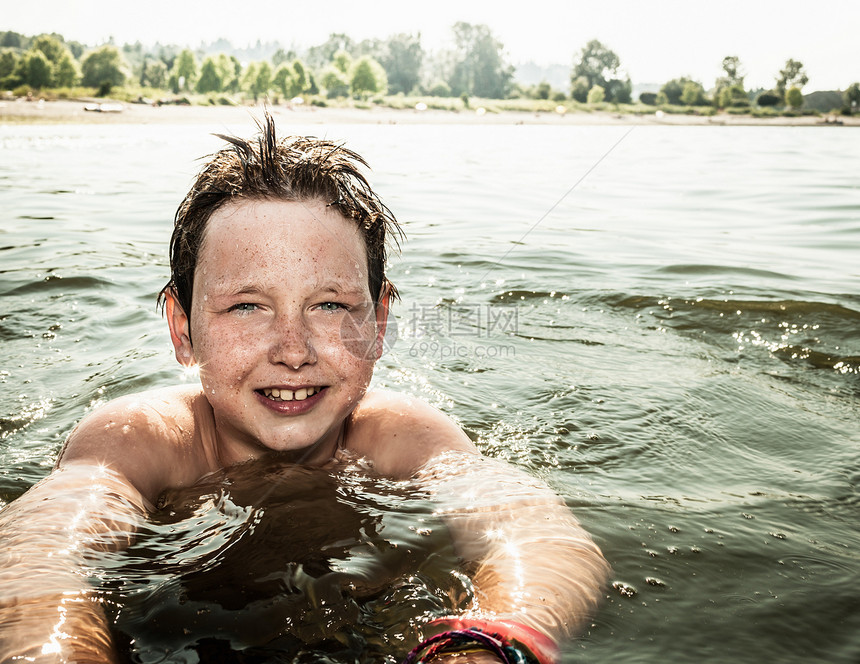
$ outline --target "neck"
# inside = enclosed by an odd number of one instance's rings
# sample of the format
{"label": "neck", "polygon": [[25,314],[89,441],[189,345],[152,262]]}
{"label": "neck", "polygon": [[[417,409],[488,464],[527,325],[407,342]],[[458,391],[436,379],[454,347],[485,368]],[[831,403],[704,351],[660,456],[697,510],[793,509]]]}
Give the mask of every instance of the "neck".
{"label": "neck", "polygon": [[231,435],[220,427],[212,414],[211,420],[213,427],[214,456],[218,467],[225,468],[271,455],[286,463],[307,466],[321,466],[329,462],[344,445],[348,426],[347,421],[349,417],[327,433],[322,438],[308,446],[299,449],[278,451],[267,447],[258,441],[245,440]]}

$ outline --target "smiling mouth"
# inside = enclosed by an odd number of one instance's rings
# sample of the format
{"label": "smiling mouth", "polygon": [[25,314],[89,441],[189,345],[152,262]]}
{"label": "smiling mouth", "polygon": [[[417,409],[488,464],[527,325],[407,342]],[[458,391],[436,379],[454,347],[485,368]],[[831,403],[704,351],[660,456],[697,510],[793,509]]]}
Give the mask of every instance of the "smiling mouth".
{"label": "smiling mouth", "polygon": [[322,391],[325,387],[313,386],[312,387],[300,388],[296,390],[292,390],[281,388],[266,388],[257,391],[268,399],[275,401],[302,401],[309,397]]}

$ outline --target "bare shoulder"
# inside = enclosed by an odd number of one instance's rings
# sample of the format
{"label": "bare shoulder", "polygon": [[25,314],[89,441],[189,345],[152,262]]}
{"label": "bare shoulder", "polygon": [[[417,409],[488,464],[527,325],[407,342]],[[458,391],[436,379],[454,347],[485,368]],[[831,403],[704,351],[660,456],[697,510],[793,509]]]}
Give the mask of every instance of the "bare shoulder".
{"label": "bare shoulder", "polygon": [[348,448],[372,461],[377,470],[386,475],[401,478],[411,477],[429,460],[444,452],[454,450],[478,454],[474,444],[451,418],[421,399],[388,391],[378,390],[367,393],[351,417]]}
{"label": "bare shoulder", "polygon": [[200,396],[200,388],[182,386],[149,391],[117,398],[99,407],[82,419],[68,437],[57,464],[59,468],[77,464],[103,465],[111,468],[125,478],[149,500],[153,500],[163,488],[174,483],[189,459],[188,450],[193,447],[195,427],[194,403]]}

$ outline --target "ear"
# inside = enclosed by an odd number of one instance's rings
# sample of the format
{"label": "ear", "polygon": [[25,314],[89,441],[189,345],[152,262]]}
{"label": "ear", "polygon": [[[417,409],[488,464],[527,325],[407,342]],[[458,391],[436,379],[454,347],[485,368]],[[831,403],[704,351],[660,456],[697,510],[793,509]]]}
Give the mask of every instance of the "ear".
{"label": "ear", "polygon": [[174,289],[168,289],[165,293],[165,305],[168,325],[176,359],[182,365],[188,367],[195,364],[194,356],[190,338],[190,327],[189,318],[178,301]]}
{"label": "ear", "polygon": [[390,287],[387,284],[383,286],[383,293],[376,307],[376,325],[377,329],[375,361],[382,356],[384,349],[384,339],[387,328],[390,301],[391,297]]}

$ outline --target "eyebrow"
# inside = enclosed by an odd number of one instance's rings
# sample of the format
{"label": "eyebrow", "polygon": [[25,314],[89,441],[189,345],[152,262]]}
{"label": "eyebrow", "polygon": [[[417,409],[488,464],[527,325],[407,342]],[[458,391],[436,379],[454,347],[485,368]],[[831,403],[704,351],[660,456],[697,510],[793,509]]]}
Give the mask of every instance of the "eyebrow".
{"label": "eyebrow", "polygon": [[363,295],[365,290],[362,287],[346,286],[337,282],[326,282],[326,283],[319,285],[315,290],[327,292],[331,292],[336,294]]}
{"label": "eyebrow", "polygon": [[254,295],[262,293],[263,289],[257,285],[252,283],[247,283],[223,281],[210,286],[211,290],[210,294],[214,297],[230,297],[244,295]]}
{"label": "eyebrow", "polygon": [[[239,283],[235,284],[227,282],[219,285],[213,288],[213,296],[218,297],[248,295],[255,295],[265,293],[266,289],[254,283]],[[348,286],[338,282],[328,281],[322,284],[312,286],[313,291],[325,293],[329,293],[340,296],[358,296],[362,297],[366,295],[365,289],[360,286]]]}
{"label": "eyebrow", "polygon": [[237,287],[227,283],[223,289],[215,289],[218,294],[224,293],[240,295],[243,294],[255,294],[262,293],[264,289],[254,284],[241,284]]}

